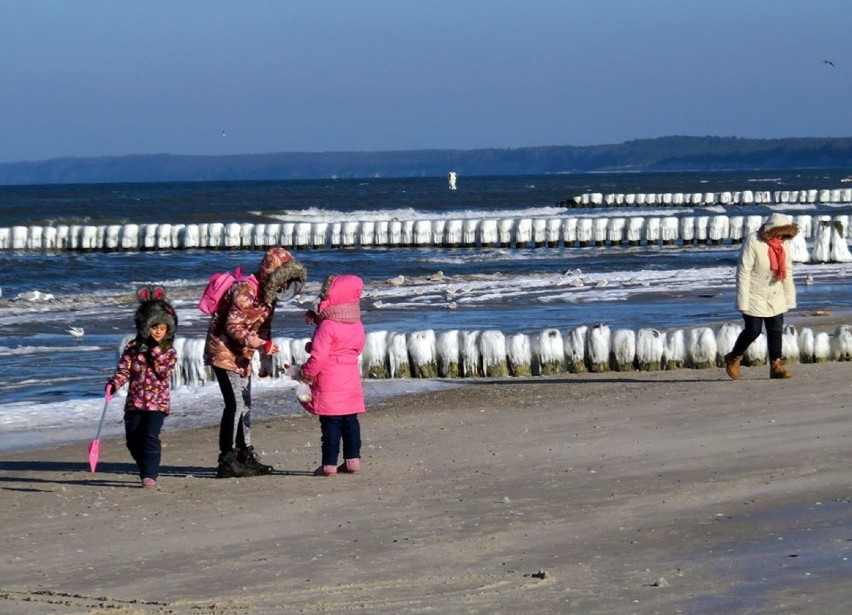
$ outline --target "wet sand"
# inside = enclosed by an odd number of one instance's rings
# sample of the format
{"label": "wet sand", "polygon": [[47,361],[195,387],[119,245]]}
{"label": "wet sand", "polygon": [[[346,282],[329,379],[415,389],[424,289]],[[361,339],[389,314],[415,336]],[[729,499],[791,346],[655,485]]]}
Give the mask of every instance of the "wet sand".
{"label": "wet sand", "polygon": [[485,380],[475,385],[396,398],[371,406],[362,421],[364,472],[318,479],[310,474],[319,462],[319,425],[311,416],[274,419],[255,425],[254,442],[277,471],[270,477],[214,479],[217,430],[164,431],[163,465],[158,491],[142,490],[122,440],[103,441],[98,473],[88,472],[85,444],[8,454],[0,462],[0,612],[9,615],[37,613],[521,613],[847,613],[852,596],[852,481],[850,477],[852,365],[848,362],[790,366],[793,379],[769,381],[767,367],[745,368],[742,380],[730,381],[721,369],[567,375],[527,380]]}

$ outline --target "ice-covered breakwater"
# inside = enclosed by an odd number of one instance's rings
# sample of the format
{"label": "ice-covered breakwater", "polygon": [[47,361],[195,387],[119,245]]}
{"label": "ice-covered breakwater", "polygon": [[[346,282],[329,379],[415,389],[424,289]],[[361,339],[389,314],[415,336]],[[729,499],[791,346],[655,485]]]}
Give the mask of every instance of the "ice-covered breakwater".
{"label": "ice-covered breakwater", "polygon": [[753,191],[749,190],[739,191],[676,193],[583,193],[559,204],[566,207],[649,206],[693,205],[698,206],[721,205],[787,204],[852,203],[852,189],[818,189],[767,191]]}
{"label": "ice-covered breakwater", "polygon": [[[556,216],[529,218],[426,219],[330,222],[160,224],[17,226],[0,228],[0,250],[119,251],[190,249],[259,249],[279,245],[292,249],[384,247],[440,247],[501,248],[673,245],[692,245],[738,243],[763,222],[760,215],[718,215],[652,216]],[[852,259],[848,247],[848,215],[796,215],[801,241],[813,241],[810,249],[801,243],[797,261],[846,262]]]}
{"label": "ice-covered breakwater", "polygon": [[[497,330],[467,331],[453,330],[437,333],[430,329],[406,333],[383,331],[368,331],[365,347],[359,358],[363,378],[439,378],[520,377],[607,371],[649,371],[685,368],[701,369],[723,366],[723,356],[730,352],[742,326],[734,323],[725,323],[717,327],[702,327],[664,331],[655,329],[612,329],[607,325],[580,326],[564,332],[551,327],[533,334],[519,333],[507,335]],[[852,325],[839,325],[832,334],[787,325],[783,335],[783,350],[787,363],[805,362],[852,361]],[[204,339],[177,337],[175,345],[180,360],[173,379],[173,386],[195,386],[214,381],[203,361]],[[275,338],[280,351],[270,369],[274,378],[288,378],[284,373],[284,365],[300,365],[309,358],[304,346],[309,338]],[[767,360],[766,337],[762,334],[750,347],[744,358],[744,365],[765,365]],[[255,372],[259,371],[260,362],[256,355]],[[126,338],[117,349],[123,348]]]}

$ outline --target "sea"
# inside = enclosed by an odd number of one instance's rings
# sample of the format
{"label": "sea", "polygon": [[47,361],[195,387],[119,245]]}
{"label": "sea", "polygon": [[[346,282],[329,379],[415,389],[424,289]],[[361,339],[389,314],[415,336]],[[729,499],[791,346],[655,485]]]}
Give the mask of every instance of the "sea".
{"label": "sea", "polygon": [[[734,276],[739,246],[729,245],[490,248],[417,247],[299,249],[293,253],[308,269],[308,283],[297,298],[279,307],[274,324],[275,337],[299,338],[311,335],[302,317],[327,274],[354,273],[365,279],[363,318],[367,331],[399,332],[496,329],[506,334],[607,323],[611,328],[678,328],[741,320],[734,307]],[[447,177],[262,181],[0,186],[0,228],[21,225],[248,222],[319,222],[557,216],[704,215],[731,213],[766,216],[772,213],[850,215],[852,205],[838,203],[576,208],[564,206],[582,193],[651,194],[848,188],[849,172],[841,168],[786,171],[573,174],[538,176],[467,177],[459,172],[456,190],[449,190]],[[180,336],[203,339],[207,319],[195,306],[211,273],[239,266],[253,272],[263,255],[261,250],[179,250],[96,252],[1,250],[0,255],[0,452],[93,439],[102,413],[105,417],[103,437],[121,434],[122,401],[104,406],[103,386],[114,370],[121,341],[133,333],[136,288],[145,285],[163,286],[178,311]],[[852,300],[852,264],[803,264],[795,268],[800,312],[847,310]],[[174,389],[169,429],[217,424],[221,415],[217,386],[207,383]],[[255,380],[255,417],[301,414],[288,382]],[[420,379],[366,380],[367,402],[402,394],[465,383]],[[580,289],[563,284],[568,275],[584,280]],[[388,282],[400,276],[415,283],[398,286]],[[83,329],[82,337],[68,333],[72,328]]]}

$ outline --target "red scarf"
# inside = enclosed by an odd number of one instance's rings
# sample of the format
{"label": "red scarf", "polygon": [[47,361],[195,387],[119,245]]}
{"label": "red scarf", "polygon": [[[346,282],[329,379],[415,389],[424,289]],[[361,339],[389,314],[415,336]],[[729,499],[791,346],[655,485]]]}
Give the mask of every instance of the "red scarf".
{"label": "red scarf", "polygon": [[777,280],[784,280],[787,274],[786,267],[786,257],[783,245],[783,241],[779,236],[766,241],[769,247],[769,254],[770,268],[774,273]]}

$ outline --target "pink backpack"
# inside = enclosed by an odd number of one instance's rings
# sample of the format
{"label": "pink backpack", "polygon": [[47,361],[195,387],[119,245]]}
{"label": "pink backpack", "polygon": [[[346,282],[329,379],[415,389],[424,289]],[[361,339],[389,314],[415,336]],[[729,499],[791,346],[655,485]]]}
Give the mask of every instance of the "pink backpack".
{"label": "pink backpack", "polygon": [[217,272],[212,275],[206,287],[198,304],[198,309],[208,315],[212,315],[218,312],[221,301],[236,282],[247,280],[251,282],[257,293],[258,287],[258,282],[254,275],[242,276],[241,267],[237,267],[233,274],[229,271]]}

